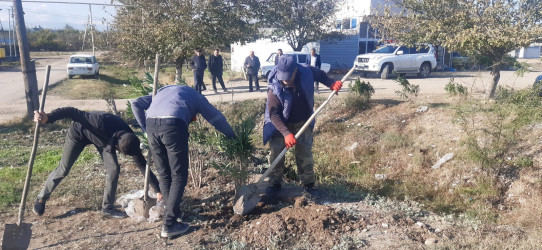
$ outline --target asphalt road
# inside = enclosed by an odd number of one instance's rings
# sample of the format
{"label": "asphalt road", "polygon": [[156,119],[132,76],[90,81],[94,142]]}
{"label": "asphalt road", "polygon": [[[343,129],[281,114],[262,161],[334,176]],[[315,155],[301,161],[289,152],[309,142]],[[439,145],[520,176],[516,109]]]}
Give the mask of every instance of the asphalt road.
{"label": "asphalt road", "polygon": [[[0,93],[0,105],[11,104],[17,101],[25,98],[25,90],[24,86],[23,75],[19,67],[9,67],[11,68],[2,67],[0,70]],[[47,65],[51,65],[51,69],[49,81],[50,85],[60,81],[66,77],[66,66],[70,55],[53,55],[51,56],[42,56],[33,58],[36,62],[36,74],[38,82],[38,89],[41,90],[45,79],[45,70]]]}

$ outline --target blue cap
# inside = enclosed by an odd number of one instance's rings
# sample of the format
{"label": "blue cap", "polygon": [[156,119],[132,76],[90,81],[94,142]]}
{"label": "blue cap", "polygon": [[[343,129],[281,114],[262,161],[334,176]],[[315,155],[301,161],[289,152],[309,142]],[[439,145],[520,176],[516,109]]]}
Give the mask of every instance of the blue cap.
{"label": "blue cap", "polygon": [[278,62],[276,66],[277,70],[277,74],[276,76],[278,80],[287,80],[291,79],[293,73],[297,67],[297,63],[295,61],[294,57],[287,55],[282,55],[284,56],[280,56]]}

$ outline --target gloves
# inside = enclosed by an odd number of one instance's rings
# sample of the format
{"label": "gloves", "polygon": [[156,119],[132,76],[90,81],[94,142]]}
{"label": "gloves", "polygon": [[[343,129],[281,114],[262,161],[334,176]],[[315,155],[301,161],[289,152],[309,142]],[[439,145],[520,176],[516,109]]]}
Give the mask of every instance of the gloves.
{"label": "gloves", "polygon": [[337,81],[331,85],[330,89],[334,91],[338,91],[337,92],[341,89],[343,84],[342,83],[341,81]]}
{"label": "gloves", "polygon": [[197,115],[193,116],[192,120],[190,121],[197,121]]}
{"label": "gloves", "polygon": [[285,137],[284,142],[285,140],[285,144],[288,149],[291,147],[292,147],[296,144],[296,140],[294,134],[289,134],[289,135]]}

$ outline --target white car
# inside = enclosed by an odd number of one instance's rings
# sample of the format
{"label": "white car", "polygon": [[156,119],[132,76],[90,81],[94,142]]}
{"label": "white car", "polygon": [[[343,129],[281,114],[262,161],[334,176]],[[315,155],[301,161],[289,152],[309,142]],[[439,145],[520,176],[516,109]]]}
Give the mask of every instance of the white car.
{"label": "white car", "polygon": [[[268,75],[271,70],[275,67],[275,58],[277,54],[278,53],[271,53],[267,60],[261,64],[259,72],[260,77],[267,79],[268,79]],[[283,54],[286,55],[292,56],[297,59],[297,63],[306,63],[307,57],[311,57],[309,53],[299,52],[287,52]],[[326,73],[328,73],[330,69],[330,64],[326,63],[321,63],[321,67],[320,69]]]}
{"label": "white car", "polygon": [[401,75],[404,75],[408,73],[415,73],[420,77],[424,78],[429,76],[432,70],[436,68],[437,63],[435,50],[433,46],[429,45],[421,45],[413,47],[409,47],[392,44],[388,44],[376,50],[371,53],[358,55],[354,62],[355,70],[362,73],[366,77],[368,73],[375,73],[380,74],[381,79],[388,79],[392,72],[395,72]]}
{"label": "white car", "polygon": [[93,76],[98,79],[99,74],[100,66],[94,55],[84,55],[80,54],[78,55],[72,55],[69,62],[67,66],[67,70],[68,78],[71,79],[76,75],[85,76]]}

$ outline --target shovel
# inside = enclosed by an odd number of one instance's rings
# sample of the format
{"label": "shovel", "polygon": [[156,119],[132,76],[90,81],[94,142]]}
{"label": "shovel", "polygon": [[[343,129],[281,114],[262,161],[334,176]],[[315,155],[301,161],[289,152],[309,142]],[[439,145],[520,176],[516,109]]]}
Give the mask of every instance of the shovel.
{"label": "shovel", "polygon": [[[144,186],[144,193],[143,200],[134,199],[134,211],[136,214],[144,216],[145,218],[149,218],[149,211],[152,207],[156,205],[157,201],[156,199],[151,199],[148,194],[149,187],[149,183],[150,169],[152,165],[152,157],[150,147],[148,150],[147,165],[146,163]],[[157,92],[158,77],[159,71],[159,61],[160,57],[157,52],[155,60],[155,67],[153,83],[153,88],[152,97],[154,98]]]}
{"label": "shovel", "polygon": [[[38,144],[40,123],[36,123],[34,137],[33,145],[30,157],[24,186],[19,211],[17,224],[6,224],[2,241],[2,249],[27,249],[29,245],[32,233],[31,223],[23,223],[25,205],[32,172],[33,166]],[[49,79],[51,65],[47,65],[46,70],[45,82],[43,86],[41,100],[39,109],[40,113],[43,112]]]}
{"label": "shovel", "polygon": [[[251,184],[244,186],[240,188],[238,197],[233,206],[234,213],[243,215],[247,214],[255,208],[260,201],[261,197],[260,196],[268,185],[268,183],[263,180],[271,173],[278,163],[286,153],[288,149],[285,147],[282,151],[272,163],[270,167],[263,174],[256,183]],[[321,111],[329,102],[338,91],[333,91],[329,96],[325,102],[320,105],[320,106],[305,123],[300,130],[296,133],[295,138],[298,139],[299,137],[311,123],[315,118]],[[342,78],[341,82],[346,81],[349,76],[353,73],[355,67],[351,68],[347,74]]]}

